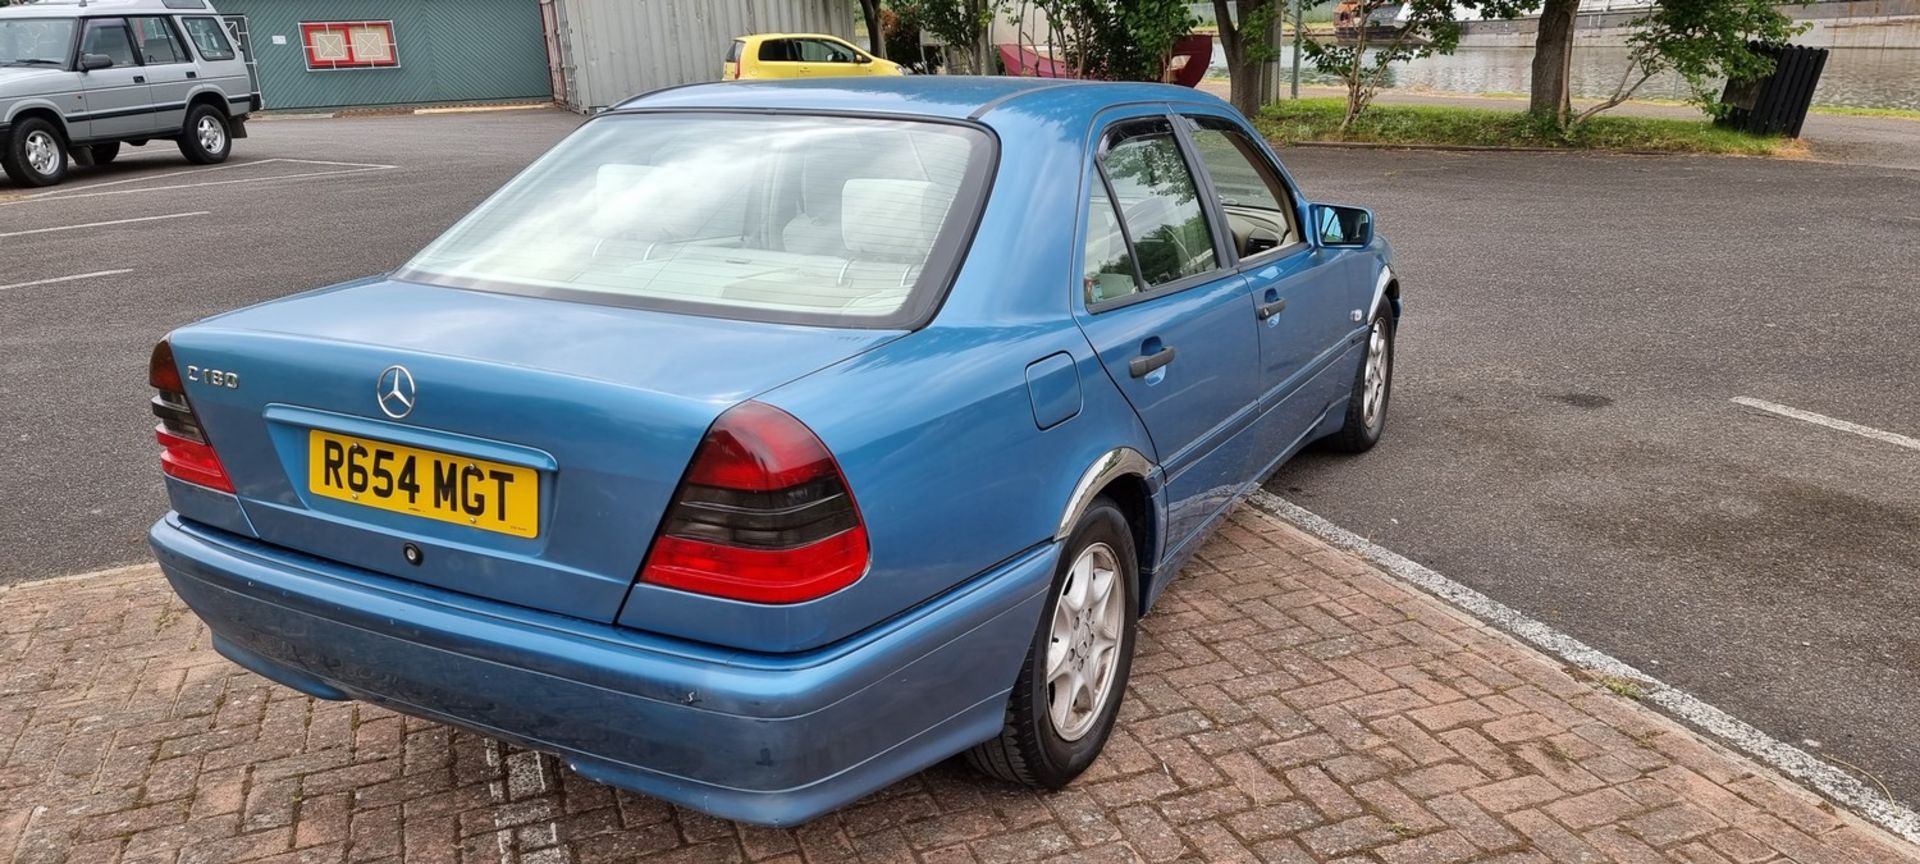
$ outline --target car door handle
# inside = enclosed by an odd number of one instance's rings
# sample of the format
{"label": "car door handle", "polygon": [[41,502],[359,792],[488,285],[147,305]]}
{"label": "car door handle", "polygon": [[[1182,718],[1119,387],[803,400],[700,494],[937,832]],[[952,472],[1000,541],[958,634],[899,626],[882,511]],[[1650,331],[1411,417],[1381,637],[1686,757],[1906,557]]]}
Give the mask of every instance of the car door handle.
{"label": "car door handle", "polygon": [[1257,308],[1256,313],[1259,320],[1264,321],[1280,313],[1286,308],[1287,301],[1284,297],[1261,305]]}
{"label": "car door handle", "polygon": [[132,80],[135,83],[146,83],[146,79],[145,76],[134,76]]}
{"label": "car door handle", "polygon": [[186,74],[186,78],[191,79],[197,79],[197,72],[193,71],[187,71]]}
{"label": "car door handle", "polygon": [[1132,358],[1129,362],[1129,370],[1131,377],[1138,378],[1144,377],[1156,370],[1168,365],[1175,359],[1176,351],[1172,346],[1167,346],[1154,353]]}

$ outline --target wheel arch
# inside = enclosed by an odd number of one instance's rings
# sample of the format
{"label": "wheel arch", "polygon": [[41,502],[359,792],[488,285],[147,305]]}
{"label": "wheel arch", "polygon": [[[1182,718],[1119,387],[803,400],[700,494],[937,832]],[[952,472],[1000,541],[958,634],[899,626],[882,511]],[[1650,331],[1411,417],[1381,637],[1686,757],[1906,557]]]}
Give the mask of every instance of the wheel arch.
{"label": "wheel arch", "polygon": [[1126,445],[1106,451],[1084,471],[1075,486],[1053,537],[1056,542],[1064,542],[1081,517],[1103,495],[1118,505],[1126,519],[1134,542],[1137,574],[1136,597],[1140,607],[1137,611],[1144,614],[1156,567],[1160,527],[1149,479],[1154,470],[1152,463],[1139,451]]}
{"label": "wheel arch", "polygon": [[51,104],[39,102],[29,102],[20,107],[10,116],[5,118],[7,125],[16,125],[25,120],[35,118],[47,120],[53,125],[65,144],[71,146],[72,136],[63,115]]}
{"label": "wheel arch", "polygon": [[211,105],[225,117],[231,117],[230,105],[222,92],[214,88],[208,87],[196,91],[191,94],[187,102],[187,109],[190,113],[194,106],[202,104]]}

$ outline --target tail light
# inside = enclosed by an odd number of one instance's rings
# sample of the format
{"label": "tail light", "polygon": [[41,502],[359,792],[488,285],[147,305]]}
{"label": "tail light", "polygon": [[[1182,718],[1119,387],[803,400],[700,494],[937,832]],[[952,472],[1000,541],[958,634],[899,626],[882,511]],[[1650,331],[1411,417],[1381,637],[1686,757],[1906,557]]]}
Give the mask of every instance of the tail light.
{"label": "tail light", "polygon": [[162,446],[161,465],[163,473],[184,481],[228,493],[234,492],[234,488],[187,398],[179,371],[168,340],[163,339],[155,346],[150,359],[149,382],[158,392],[151,401],[152,412],[161,420],[155,431],[157,442]]}
{"label": "tail light", "polygon": [[867,533],[842,471],[823,443],[803,423],[777,408],[749,401],[726,412],[708,429],[676,494],[640,576],[643,582],[704,594],[758,603],[794,603],[818,598],[850,585],[864,574],[870,561]]}

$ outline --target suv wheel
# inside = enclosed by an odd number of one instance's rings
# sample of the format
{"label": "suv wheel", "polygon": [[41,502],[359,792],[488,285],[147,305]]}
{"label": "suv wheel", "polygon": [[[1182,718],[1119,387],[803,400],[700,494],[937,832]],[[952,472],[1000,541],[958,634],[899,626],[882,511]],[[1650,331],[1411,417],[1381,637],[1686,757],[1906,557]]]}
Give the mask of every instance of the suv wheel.
{"label": "suv wheel", "polygon": [[231,150],[231,139],[227,118],[217,109],[207,104],[200,104],[193,107],[188,113],[179,143],[179,147],[188,160],[197,164],[213,164],[225,161]]}
{"label": "suv wheel", "polygon": [[1135,637],[1138,574],[1131,532],[1118,506],[1103,496],[1079,520],[1065,546],[1034,641],[1010,697],[1001,735],[968,751],[968,761],[981,771],[1004,780],[1047,789],[1061,788],[1085,770],[1100,753],[1111,731],[1128,682]]}
{"label": "suv wheel", "polygon": [[4,167],[5,173],[19,185],[33,187],[52,185],[64,179],[68,169],[68,153],[61,132],[50,122],[41,118],[29,118],[14,125],[12,133],[0,158],[0,167]]}

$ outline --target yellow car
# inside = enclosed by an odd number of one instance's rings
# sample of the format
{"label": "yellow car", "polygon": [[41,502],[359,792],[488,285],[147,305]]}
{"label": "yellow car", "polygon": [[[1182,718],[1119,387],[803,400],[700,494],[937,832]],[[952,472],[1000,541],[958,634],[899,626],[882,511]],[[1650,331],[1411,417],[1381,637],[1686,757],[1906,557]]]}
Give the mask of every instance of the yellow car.
{"label": "yellow car", "polygon": [[831,35],[770,33],[744,36],[733,40],[723,66],[723,78],[727,80],[849,76],[894,76],[906,74],[902,66],[884,59],[877,58],[845,41]]}

